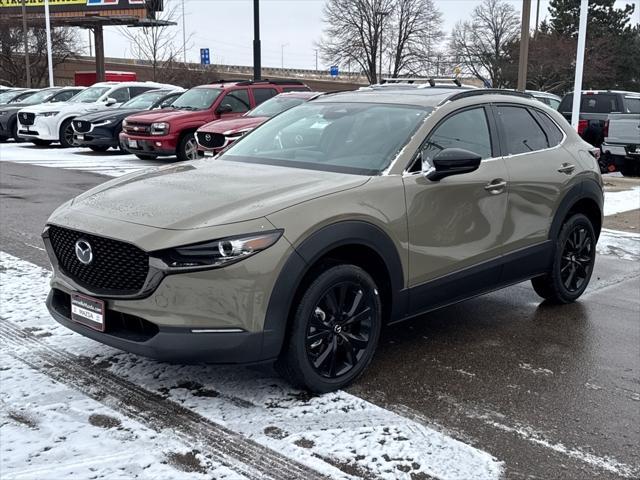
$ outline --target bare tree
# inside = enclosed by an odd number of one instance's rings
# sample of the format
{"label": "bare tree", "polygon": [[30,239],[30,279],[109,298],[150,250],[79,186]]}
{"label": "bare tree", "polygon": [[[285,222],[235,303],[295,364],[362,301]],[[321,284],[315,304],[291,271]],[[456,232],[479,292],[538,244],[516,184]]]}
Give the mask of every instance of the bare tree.
{"label": "bare tree", "polygon": [[[24,42],[21,18],[3,19],[0,23],[0,83],[15,86],[26,85],[26,75],[24,57]],[[48,66],[47,60],[46,35],[44,25],[34,25],[28,28],[28,37],[32,83],[33,87],[42,86],[47,78]],[[54,27],[52,31],[52,58],[54,67],[79,53],[80,45],[76,29],[72,28]]]}
{"label": "bare tree", "polygon": [[433,0],[397,0],[393,14],[392,24],[390,26],[390,44],[388,49],[390,53],[390,70],[392,77],[398,77],[403,71],[415,74],[428,74],[433,58],[436,53],[437,43],[443,38],[442,23],[442,15],[435,5]]}
{"label": "bare tree", "polygon": [[387,17],[393,10],[394,0],[328,0],[324,8],[324,21],[327,25],[323,38],[319,44],[324,60],[330,63],[341,64],[349,63],[358,65],[363,73],[371,83],[376,83],[376,78],[384,23]]}
{"label": "bare tree", "polygon": [[519,37],[520,23],[519,14],[511,4],[504,0],[483,0],[482,4],[474,9],[470,21],[458,22],[453,30],[450,46],[453,54],[459,59],[462,66],[477,78],[484,81],[489,80],[494,88],[499,88],[505,86],[505,80],[503,72],[509,61],[509,46]]}
{"label": "bare tree", "polygon": [[[167,66],[175,64],[182,49],[182,45],[178,38],[180,30],[176,28],[175,23],[179,18],[178,5],[174,0],[165,2],[165,7],[163,11],[156,14],[156,20],[169,23],[168,25],[128,28],[123,26],[120,30],[121,35],[130,42],[130,53],[137,59],[148,61],[152,67],[153,81],[163,81],[163,71]],[[187,45],[191,42],[192,34],[187,37]]]}

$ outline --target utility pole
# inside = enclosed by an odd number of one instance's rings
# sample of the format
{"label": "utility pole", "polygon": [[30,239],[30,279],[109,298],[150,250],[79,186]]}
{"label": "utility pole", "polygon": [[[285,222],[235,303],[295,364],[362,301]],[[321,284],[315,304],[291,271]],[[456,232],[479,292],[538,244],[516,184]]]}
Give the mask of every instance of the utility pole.
{"label": "utility pole", "polygon": [[45,20],[47,43],[47,59],[48,63],[49,85],[51,87],[55,86],[54,85],[53,64],[52,59],[52,46],[51,31],[49,9],[49,0],[44,0],[45,16]]}
{"label": "utility pole", "polygon": [[520,50],[518,76],[518,84],[517,89],[520,91],[525,91],[527,82],[528,52],[529,40],[530,15],[531,7],[531,0],[523,0],[522,23],[521,29]]}
{"label": "utility pole", "polygon": [[27,25],[26,4],[26,0],[22,0],[22,18],[23,30],[24,52],[25,60],[26,82],[26,87],[29,88],[31,87],[30,60],[29,55],[28,32]]}
{"label": "utility pole", "polygon": [[380,15],[380,47],[379,70],[379,76],[378,83],[382,83],[382,74],[383,76],[382,67],[383,45],[383,25],[384,17],[388,15],[390,12],[377,11],[376,14]]}
{"label": "utility pole", "polygon": [[587,27],[588,5],[588,0],[581,0],[578,40],[576,59],[576,68],[574,85],[572,111],[571,124],[574,129],[577,129],[579,121],[579,113],[581,101],[582,84],[584,60]]}
{"label": "utility pole", "polygon": [[186,66],[187,61],[186,56],[186,29],[185,8],[185,0],[182,0],[182,22],[183,44],[183,62]]}
{"label": "utility pole", "polygon": [[536,18],[535,25],[535,33],[537,36],[539,25],[540,5],[541,1],[541,0],[537,0]]}
{"label": "utility pole", "polygon": [[259,0],[253,0],[254,14],[254,29],[253,52],[254,74],[254,81],[259,81],[261,78],[261,49],[260,36],[259,13]]}

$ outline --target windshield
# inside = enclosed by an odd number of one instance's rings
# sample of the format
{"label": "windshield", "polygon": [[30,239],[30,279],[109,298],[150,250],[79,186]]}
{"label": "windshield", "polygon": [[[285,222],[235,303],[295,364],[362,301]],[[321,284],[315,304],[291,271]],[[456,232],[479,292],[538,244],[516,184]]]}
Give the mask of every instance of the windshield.
{"label": "windshield", "polygon": [[181,95],[172,105],[173,108],[192,110],[202,110],[210,108],[221,92],[221,89],[207,88],[193,88]]}
{"label": "windshield", "polygon": [[110,90],[110,87],[90,87],[76,95],[69,100],[70,103],[93,103],[97,101],[100,97]]}
{"label": "windshield", "polygon": [[162,98],[167,95],[168,91],[157,91],[159,92],[150,91],[139,95],[124,103],[120,108],[130,108],[149,109],[157,102]]}
{"label": "windshield", "polygon": [[48,90],[43,90],[35,93],[25,98],[19,100],[19,102],[42,103],[49,99],[53,95],[59,90],[55,89],[46,89]]}
{"label": "windshield", "polygon": [[232,145],[219,159],[224,160],[266,164],[367,175],[377,174],[386,168],[433,109],[389,104],[349,103],[312,103],[300,105],[277,116]]}
{"label": "windshield", "polygon": [[5,92],[0,94],[0,103],[7,103],[14,98],[19,95],[25,92],[22,90],[20,91],[11,91]]}
{"label": "windshield", "polygon": [[305,102],[307,100],[300,98],[275,97],[266,101],[248,113],[246,116],[253,117],[272,117],[282,112]]}

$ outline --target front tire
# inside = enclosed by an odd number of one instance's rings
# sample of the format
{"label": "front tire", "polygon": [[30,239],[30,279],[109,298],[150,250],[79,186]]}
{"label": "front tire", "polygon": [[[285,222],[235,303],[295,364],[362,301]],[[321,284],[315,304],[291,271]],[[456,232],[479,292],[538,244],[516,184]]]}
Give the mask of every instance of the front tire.
{"label": "front tire", "polygon": [[188,133],[184,135],[179,144],[176,153],[176,155],[179,161],[197,160],[199,157],[197,149],[197,143],[194,133]]}
{"label": "front tire", "polygon": [[110,147],[108,146],[92,145],[94,146],[89,146],[90,149],[95,152],[102,153],[106,152]]}
{"label": "front tire", "polygon": [[597,240],[593,226],[590,220],[584,214],[575,214],[565,222],[556,241],[555,255],[552,268],[548,274],[532,279],[532,285],[537,294],[548,301],[559,304],[566,304],[574,302],[583,294],[588,285],[592,274],[595,261]]}
{"label": "front tire", "polygon": [[74,133],[72,125],[72,119],[66,119],[62,124],[60,128],[59,135],[59,141],[60,145],[64,148],[69,148],[75,146],[74,139],[73,140]]}
{"label": "front tire", "polygon": [[282,353],[276,364],[277,371],[293,385],[318,393],[324,393],[342,388],[354,381],[370,363],[379,339],[382,321],[382,311],[378,290],[374,281],[366,271],[354,265],[337,265],[325,270],[305,289],[293,316],[291,328]]}

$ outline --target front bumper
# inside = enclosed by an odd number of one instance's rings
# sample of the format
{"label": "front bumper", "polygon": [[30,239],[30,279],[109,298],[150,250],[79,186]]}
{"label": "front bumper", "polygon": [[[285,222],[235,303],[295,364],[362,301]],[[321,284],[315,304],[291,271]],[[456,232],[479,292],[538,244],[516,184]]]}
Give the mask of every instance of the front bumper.
{"label": "front bumper", "polygon": [[[179,135],[153,136],[138,136],[125,133],[121,133],[119,137],[119,144],[131,153],[138,154],[165,156],[172,156],[176,154],[177,146],[179,139]],[[135,141],[135,146],[132,146],[131,141]]]}
{"label": "front bumper", "polygon": [[36,116],[33,125],[26,126],[19,122],[18,125],[18,132],[19,136],[28,139],[36,139],[48,141],[59,141],[59,129],[56,117],[46,117]]}
{"label": "front bumper", "polygon": [[84,133],[74,132],[74,140],[78,146],[86,147],[95,146],[119,147],[118,133],[106,128],[100,127],[94,127],[90,132]]}
{"label": "front bumper", "polygon": [[201,363],[242,364],[263,362],[272,360],[261,355],[263,339],[263,332],[210,332],[194,333],[193,329],[183,328],[160,327],[157,332],[148,338],[140,337],[136,339],[125,331],[119,330],[109,330],[108,323],[106,332],[97,331],[71,320],[69,311],[59,299],[66,297],[60,295],[58,291],[52,290],[47,299],[47,307],[55,320],[64,326],[84,336],[121,350],[163,361],[185,363]]}

